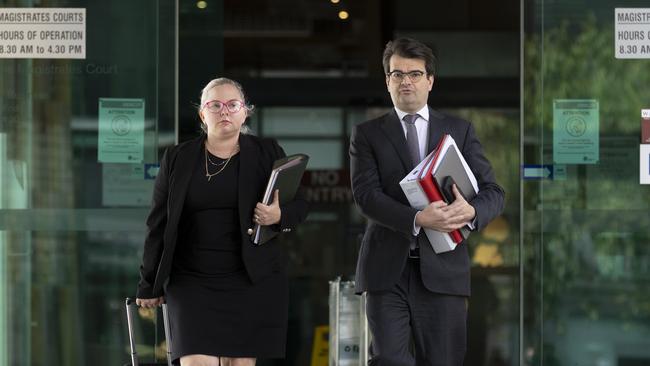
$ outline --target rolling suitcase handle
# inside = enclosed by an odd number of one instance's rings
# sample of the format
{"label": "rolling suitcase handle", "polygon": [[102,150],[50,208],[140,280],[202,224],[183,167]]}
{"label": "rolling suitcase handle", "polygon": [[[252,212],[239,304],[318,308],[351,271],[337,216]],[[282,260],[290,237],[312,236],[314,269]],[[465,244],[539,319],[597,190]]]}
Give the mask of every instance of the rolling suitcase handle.
{"label": "rolling suitcase handle", "polygon": [[[131,360],[132,366],[139,366],[139,362],[134,338],[133,323],[133,316],[132,305],[136,302],[131,298],[126,298],[125,304],[126,308],[129,337],[131,353]],[[171,355],[171,343],[169,321],[167,304],[163,302],[162,306],[164,327],[167,350],[166,352],[167,358],[167,365],[172,366]]]}

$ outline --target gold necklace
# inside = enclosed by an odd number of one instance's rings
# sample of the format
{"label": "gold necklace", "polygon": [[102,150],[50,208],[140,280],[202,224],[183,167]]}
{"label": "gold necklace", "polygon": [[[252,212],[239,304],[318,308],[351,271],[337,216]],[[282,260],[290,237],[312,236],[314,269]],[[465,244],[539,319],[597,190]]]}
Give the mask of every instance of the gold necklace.
{"label": "gold necklace", "polygon": [[215,173],[210,173],[208,169],[208,154],[207,145],[204,145],[205,163],[205,169],[207,180],[210,181],[211,177],[215,176],[221,173],[226,167],[231,159],[235,154],[239,146],[240,145],[236,144],[228,159],[225,162],[221,168]]}
{"label": "gold necklace", "polygon": [[210,157],[211,154],[209,152],[207,158],[209,163],[214,166],[219,167],[225,164],[226,160],[224,160],[218,163],[213,162],[211,158]]}

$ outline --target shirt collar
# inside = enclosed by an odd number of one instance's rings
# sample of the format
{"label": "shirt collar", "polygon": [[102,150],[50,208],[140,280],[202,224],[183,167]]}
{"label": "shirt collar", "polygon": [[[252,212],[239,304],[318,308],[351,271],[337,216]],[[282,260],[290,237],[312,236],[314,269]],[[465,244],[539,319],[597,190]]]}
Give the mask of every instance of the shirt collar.
{"label": "shirt collar", "polygon": [[[417,115],[421,118],[428,122],[429,120],[429,111],[428,106],[426,103],[423,108],[416,112]],[[411,113],[404,112],[396,107],[394,107],[395,110],[400,121],[403,121],[404,116]]]}

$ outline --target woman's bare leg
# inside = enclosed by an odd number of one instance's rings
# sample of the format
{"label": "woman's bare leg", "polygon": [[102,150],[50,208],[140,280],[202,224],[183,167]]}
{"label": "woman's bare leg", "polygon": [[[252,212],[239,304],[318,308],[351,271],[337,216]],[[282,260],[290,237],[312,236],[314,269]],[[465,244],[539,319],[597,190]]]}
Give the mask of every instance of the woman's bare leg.
{"label": "woman's bare leg", "polygon": [[221,357],[221,366],[255,366],[256,362],[256,358],[237,358]]}
{"label": "woman's bare leg", "polygon": [[200,354],[193,354],[191,355],[187,355],[180,358],[180,362],[181,366],[220,366],[219,357],[212,356]]}

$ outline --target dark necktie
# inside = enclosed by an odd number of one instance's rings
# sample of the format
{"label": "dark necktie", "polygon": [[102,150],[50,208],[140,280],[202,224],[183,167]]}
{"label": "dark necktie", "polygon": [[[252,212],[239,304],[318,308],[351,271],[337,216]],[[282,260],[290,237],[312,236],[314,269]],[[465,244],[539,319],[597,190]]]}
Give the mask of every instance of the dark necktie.
{"label": "dark necktie", "polygon": [[[406,122],[407,134],[407,144],[410,155],[414,166],[420,163],[421,159],[419,149],[419,142],[416,128],[414,124],[419,115],[416,114],[408,114],[402,119]],[[418,238],[416,237],[410,244],[410,249],[411,253],[418,253],[417,249],[419,248]],[[415,254],[415,256],[419,256],[419,254]]]}
{"label": "dark necktie", "polygon": [[420,163],[421,159],[420,154],[419,144],[416,126],[414,124],[419,115],[415,114],[408,114],[402,119],[406,122],[407,136],[407,144],[410,156],[412,160],[414,166]]}

